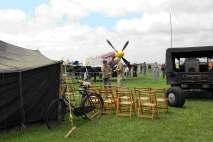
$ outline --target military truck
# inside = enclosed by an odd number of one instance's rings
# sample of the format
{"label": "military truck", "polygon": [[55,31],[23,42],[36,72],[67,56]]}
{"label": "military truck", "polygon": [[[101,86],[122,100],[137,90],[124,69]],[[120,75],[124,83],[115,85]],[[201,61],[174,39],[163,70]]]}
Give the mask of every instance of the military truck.
{"label": "military truck", "polygon": [[167,82],[170,86],[170,87],[167,91],[168,102],[170,106],[181,107],[184,105],[186,97],[195,96],[195,97],[199,95],[207,93],[211,95],[212,97],[213,87],[213,46],[203,46],[201,47],[197,47],[175,48],[168,48],[166,52],[166,74]]}

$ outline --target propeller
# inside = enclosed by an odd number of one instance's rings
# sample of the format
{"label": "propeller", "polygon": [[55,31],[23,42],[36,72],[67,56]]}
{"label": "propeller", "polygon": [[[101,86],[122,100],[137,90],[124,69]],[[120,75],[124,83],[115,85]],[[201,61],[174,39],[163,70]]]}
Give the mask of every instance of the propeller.
{"label": "propeller", "polygon": [[128,61],[123,57],[124,53],[123,51],[125,50],[129,43],[129,41],[127,41],[124,45],[123,49],[118,51],[118,50],[115,49],[115,48],[109,40],[106,40],[108,44],[112,47],[115,52],[116,52],[115,55],[115,57],[117,53],[117,57],[122,58],[122,59],[129,69],[131,69],[131,65],[129,61]]}
{"label": "propeller", "polygon": [[124,46],[122,50],[123,51],[124,51],[129,43],[129,41],[127,41]]}
{"label": "propeller", "polygon": [[109,40],[106,40],[111,47],[117,52],[117,51]]}
{"label": "propeller", "polygon": [[122,59],[129,69],[131,69],[131,65],[129,61],[127,61],[123,56]]}

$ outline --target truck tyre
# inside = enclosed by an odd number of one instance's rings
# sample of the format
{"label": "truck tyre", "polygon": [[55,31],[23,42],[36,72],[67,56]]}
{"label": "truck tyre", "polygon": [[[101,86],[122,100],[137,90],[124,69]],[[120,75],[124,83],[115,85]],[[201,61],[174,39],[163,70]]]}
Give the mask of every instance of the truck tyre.
{"label": "truck tyre", "polygon": [[184,105],[185,101],[184,93],[182,89],[180,87],[174,86],[176,87],[172,87],[168,89],[166,94],[168,99],[168,104],[171,106],[178,107],[182,107]]}

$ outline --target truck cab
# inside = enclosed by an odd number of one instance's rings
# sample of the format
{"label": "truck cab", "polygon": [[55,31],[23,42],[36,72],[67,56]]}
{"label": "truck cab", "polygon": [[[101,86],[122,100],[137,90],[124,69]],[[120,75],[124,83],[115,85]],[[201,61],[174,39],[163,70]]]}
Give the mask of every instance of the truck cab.
{"label": "truck cab", "polygon": [[185,98],[194,95],[198,92],[205,92],[212,93],[213,87],[213,46],[205,46],[201,47],[197,47],[175,48],[168,48],[166,52],[166,74],[167,82],[170,86],[170,87],[167,92],[168,100],[170,105],[173,106],[177,107],[181,107],[183,106],[185,102]]}

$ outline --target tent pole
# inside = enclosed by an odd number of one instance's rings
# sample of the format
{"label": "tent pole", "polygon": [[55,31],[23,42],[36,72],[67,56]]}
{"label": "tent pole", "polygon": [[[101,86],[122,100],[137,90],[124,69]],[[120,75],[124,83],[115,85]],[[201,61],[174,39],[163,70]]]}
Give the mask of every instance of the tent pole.
{"label": "tent pole", "polygon": [[22,72],[19,72],[19,91],[20,99],[21,111],[20,109],[21,113],[20,111],[21,115],[21,127],[24,128],[25,128],[25,121],[26,123],[25,114],[24,108],[23,95],[22,80]]}

